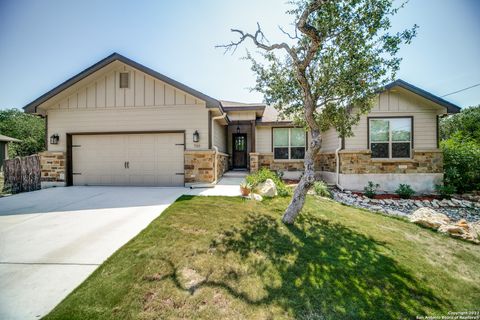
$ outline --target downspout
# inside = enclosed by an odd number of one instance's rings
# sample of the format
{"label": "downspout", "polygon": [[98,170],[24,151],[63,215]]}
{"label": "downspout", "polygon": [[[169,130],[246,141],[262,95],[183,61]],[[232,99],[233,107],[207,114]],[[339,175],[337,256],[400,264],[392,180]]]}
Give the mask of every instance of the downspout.
{"label": "downspout", "polygon": [[337,149],[335,150],[336,168],[336,180],[335,184],[342,192],[344,189],[340,184],[339,180],[340,176],[339,177],[340,166],[340,162],[339,151],[342,150],[342,138],[339,138],[339,145]]}
{"label": "downspout", "polygon": [[223,119],[225,118],[227,114],[225,113],[219,116],[213,117],[212,117],[211,121],[212,121],[211,125],[212,131],[211,129],[212,138],[211,136],[212,142],[212,148],[215,150],[214,155],[214,182],[211,184],[217,184],[218,180],[217,175],[217,161],[218,147],[214,145],[214,136],[215,138],[214,132],[215,128],[214,121],[216,120]]}

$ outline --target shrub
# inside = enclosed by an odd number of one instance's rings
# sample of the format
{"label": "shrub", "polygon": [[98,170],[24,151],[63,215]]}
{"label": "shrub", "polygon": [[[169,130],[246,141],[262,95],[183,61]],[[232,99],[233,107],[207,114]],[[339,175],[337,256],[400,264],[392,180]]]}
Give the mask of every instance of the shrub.
{"label": "shrub", "polygon": [[377,189],[381,186],[378,184],[376,184],[371,181],[368,181],[367,186],[364,187],[364,195],[370,198],[374,198],[375,197]]}
{"label": "shrub", "polygon": [[268,179],[271,179],[276,184],[278,195],[283,196],[287,196],[289,193],[287,188],[280,175],[266,168],[262,168],[256,172],[251,174],[246,177],[246,182],[252,186],[252,189],[255,189],[259,184],[264,182]]}
{"label": "shrub", "polygon": [[456,188],[452,185],[435,185],[435,189],[443,199],[450,199],[452,194],[453,194],[456,192]]}
{"label": "shrub", "polygon": [[331,197],[331,193],[327,185],[324,181],[316,181],[313,186],[315,194],[319,196],[332,198]]}
{"label": "shrub", "polygon": [[399,195],[401,199],[407,199],[411,198],[411,196],[415,194],[415,192],[411,187],[410,185],[406,184],[400,184],[398,188],[396,189],[395,193]]}
{"label": "shrub", "polygon": [[472,140],[465,140],[458,136],[455,136],[445,141],[442,141],[441,146],[444,156],[444,181],[445,185],[454,187],[459,192],[463,192],[480,189],[480,144]]}

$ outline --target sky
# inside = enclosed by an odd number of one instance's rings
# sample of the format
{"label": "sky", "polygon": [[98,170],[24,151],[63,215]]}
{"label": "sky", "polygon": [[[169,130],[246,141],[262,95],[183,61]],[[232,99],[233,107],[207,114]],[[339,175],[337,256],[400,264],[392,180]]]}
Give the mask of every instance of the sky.
{"label": "sky", "polygon": [[[249,91],[255,82],[255,77],[250,68],[250,63],[243,59],[247,48],[255,50],[250,44],[237,50],[235,54],[226,54],[214,45],[224,44],[235,38],[229,29],[238,28],[254,32],[258,21],[272,43],[283,38],[277,26],[290,26],[293,18],[285,13],[289,6],[284,0],[201,0],[114,1],[82,0],[0,0],[0,108],[20,108],[54,87],[112,53],[117,52],[206,94],[214,98],[245,102],[260,102],[264,99],[260,93]],[[418,35],[409,46],[402,48],[398,55],[403,59],[398,77],[436,95],[441,96],[480,83],[480,0],[411,0],[392,20],[392,31],[399,31],[410,27],[415,23],[419,25]],[[444,98],[462,107],[480,104],[480,86]]]}

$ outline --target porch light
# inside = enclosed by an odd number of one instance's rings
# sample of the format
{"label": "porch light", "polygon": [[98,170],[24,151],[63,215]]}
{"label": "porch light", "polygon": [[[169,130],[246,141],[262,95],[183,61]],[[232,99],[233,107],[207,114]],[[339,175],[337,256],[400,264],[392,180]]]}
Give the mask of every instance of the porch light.
{"label": "porch light", "polygon": [[54,145],[58,144],[59,140],[59,135],[56,133],[50,136],[50,144],[54,144]]}
{"label": "porch light", "polygon": [[240,128],[241,127],[237,126],[236,133],[239,134],[240,132]]}
{"label": "porch light", "polygon": [[196,131],[193,133],[193,142],[195,142],[195,143],[199,142],[200,137],[199,134],[198,130],[194,130]]}

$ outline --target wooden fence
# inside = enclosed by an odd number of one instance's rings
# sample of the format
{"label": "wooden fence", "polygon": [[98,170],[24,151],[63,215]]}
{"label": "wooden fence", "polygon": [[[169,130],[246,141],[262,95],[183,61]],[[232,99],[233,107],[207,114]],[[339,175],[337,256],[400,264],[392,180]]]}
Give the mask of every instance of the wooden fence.
{"label": "wooden fence", "polygon": [[41,175],[40,164],[40,157],[37,155],[30,155],[32,156],[21,157],[5,160],[4,165],[4,189],[12,193],[26,192],[31,191],[38,190],[41,188],[40,179]]}

